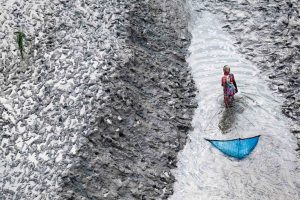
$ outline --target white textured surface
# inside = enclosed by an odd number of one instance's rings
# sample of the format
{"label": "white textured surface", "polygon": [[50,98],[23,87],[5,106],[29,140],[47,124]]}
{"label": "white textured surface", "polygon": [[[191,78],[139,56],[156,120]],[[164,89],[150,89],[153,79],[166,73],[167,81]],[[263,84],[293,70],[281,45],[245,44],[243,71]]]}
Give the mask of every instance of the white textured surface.
{"label": "white textured surface", "polygon": [[[174,193],[170,200],[224,200],[260,199],[295,200],[299,199],[300,184],[299,162],[296,156],[296,140],[289,130],[289,121],[280,113],[280,99],[271,93],[256,67],[237,52],[234,46],[234,40],[221,29],[222,25],[215,15],[205,12],[196,19],[192,27],[193,40],[190,48],[191,54],[188,60],[199,92],[198,101],[199,106],[196,111],[193,121],[194,130],[190,134],[190,141],[179,155],[178,169],[172,171],[176,178]],[[227,139],[253,136],[261,133],[261,138],[254,152],[245,160],[239,161],[228,158],[210,145],[204,138],[217,139]],[[229,113],[225,111],[222,104],[223,98],[220,82],[222,74],[222,67],[226,64],[230,65],[232,71],[235,75],[239,89],[235,103],[236,109]],[[225,129],[220,127],[221,123],[233,124]]]}

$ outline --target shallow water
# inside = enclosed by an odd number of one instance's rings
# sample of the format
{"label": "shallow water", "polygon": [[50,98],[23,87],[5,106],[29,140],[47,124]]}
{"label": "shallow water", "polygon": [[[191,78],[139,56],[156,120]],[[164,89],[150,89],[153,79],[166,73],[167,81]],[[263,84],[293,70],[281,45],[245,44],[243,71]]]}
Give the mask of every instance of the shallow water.
{"label": "shallow water", "polygon": [[[222,18],[207,12],[195,14],[191,30],[193,37],[190,49],[191,54],[188,61],[199,92],[197,96],[198,106],[193,119],[194,130],[190,132],[190,140],[179,154],[178,168],[173,171],[176,181],[174,188],[174,195],[168,199],[173,200],[189,200],[234,199],[238,200],[245,199],[287,199],[292,200],[300,199],[299,194],[300,185],[299,164],[296,154],[296,140],[289,130],[289,121],[281,114],[280,105],[281,99],[271,92],[261,76],[259,71],[255,65],[245,59],[243,55],[239,54],[234,46],[234,39],[228,34],[222,30]],[[203,139],[226,139],[251,137],[256,135],[262,135],[257,146],[250,156],[243,160],[239,161],[225,156]],[[231,108],[225,109],[223,103],[223,96],[220,81],[222,74],[222,67],[226,64],[231,66],[231,71],[235,76],[239,91]]]}

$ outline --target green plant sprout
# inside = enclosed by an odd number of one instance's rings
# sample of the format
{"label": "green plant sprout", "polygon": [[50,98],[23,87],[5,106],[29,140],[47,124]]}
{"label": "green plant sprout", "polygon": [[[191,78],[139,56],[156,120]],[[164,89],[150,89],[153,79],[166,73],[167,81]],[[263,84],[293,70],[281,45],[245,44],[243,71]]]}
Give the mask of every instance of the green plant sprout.
{"label": "green plant sprout", "polygon": [[16,42],[17,40],[17,43],[21,56],[22,59],[24,59],[24,48],[25,34],[23,32],[19,31],[15,32],[15,33],[17,37]]}

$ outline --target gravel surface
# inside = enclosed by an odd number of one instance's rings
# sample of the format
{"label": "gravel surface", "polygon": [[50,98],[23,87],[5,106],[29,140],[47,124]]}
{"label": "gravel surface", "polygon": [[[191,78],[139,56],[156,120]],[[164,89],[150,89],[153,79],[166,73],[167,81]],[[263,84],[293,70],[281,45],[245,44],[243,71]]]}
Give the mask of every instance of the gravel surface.
{"label": "gravel surface", "polygon": [[[0,199],[166,199],[172,192],[174,179],[169,170],[176,167],[176,154],[185,144],[193,112],[197,105],[194,101],[195,89],[185,58],[190,40],[190,36],[187,30],[188,17],[184,2],[179,0],[162,1],[154,0],[143,1],[133,0],[97,0],[74,1],[60,0],[46,1],[30,0],[26,1],[16,0],[9,1],[1,0],[0,29],[0,91],[0,127]],[[22,31],[25,35],[25,53],[22,61],[16,41],[16,31]]]}

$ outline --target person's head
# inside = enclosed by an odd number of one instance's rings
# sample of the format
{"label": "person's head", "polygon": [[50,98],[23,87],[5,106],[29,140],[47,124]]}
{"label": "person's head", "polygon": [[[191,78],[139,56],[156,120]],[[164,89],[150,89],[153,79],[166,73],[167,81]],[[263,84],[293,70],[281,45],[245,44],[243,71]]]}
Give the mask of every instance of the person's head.
{"label": "person's head", "polygon": [[226,64],[223,68],[224,75],[225,74],[229,74],[230,72],[230,67],[227,65]]}

